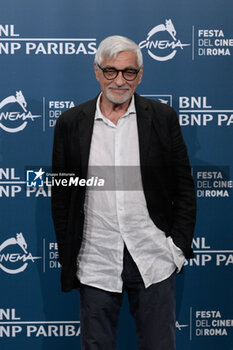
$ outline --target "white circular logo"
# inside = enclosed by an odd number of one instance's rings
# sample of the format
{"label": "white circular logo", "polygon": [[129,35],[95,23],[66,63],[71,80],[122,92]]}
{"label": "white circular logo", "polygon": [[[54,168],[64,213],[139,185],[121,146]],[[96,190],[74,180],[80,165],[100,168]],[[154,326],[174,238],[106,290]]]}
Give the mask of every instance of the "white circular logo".
{"label": "white circular logo", "polygon": [[[22,93],[22,91],[16,91],[16,96],[10,96],[4,99],[0,102],[0,128],[7,132],[14,133],[21,131],[27,126],[28,122],[28,120],[30,120],[34,121],[34,117],[35,118],[41,117],[41,115],[34,115],[29,111],[27,111],[27,103]],[[12,103],[19,107],[16,107],[16,109],[20,107],[20,111],[19,110],[7,111],[1,111],[5,106]],[[13,122],[17,125],[16,127],[12,127]]]}
{"label": "white circular logo", "polygon": [[[22,233],[17,233],[15,239],[14,237],[10,238],[3,242],[0,246],[0,268],[5,272],[11,274],[16,274],[22,272],[26,269],[28,265],[27,261],[31,261],[34,262],[36,258],[37,259],[41,259],[41,257],[33,257],[32,254],[27,252],[27,244],[24,238]],[[19,247],[22,251],[22,253],[16,252],[8,252],[6,248],[13,245],[14,246],[15,245]],[[17,265],[21,265],[19,267],[13,268],[9,268],[9,266],[16,264]],[[5,267],[4,265],[5,262]]]}
{"label": "white circular logo", "polygon": [[[171,59],[175,56],[177,52],[177,48],[184,49],[182,48],[186,46],[190,46],[190,44],[182,44],[180,40],[177,40],[176,35],[176,31],[172,22],[171,19],[165,21],[165,25],[161,24],[154,27],[147,35],[147,39],[139,43],[139,46],[141,49],[146,48],[149,55],[154,59],[158,61],[166,61]],[[168,39],[167,36],[163,39],[159,38],[158,32],[159,33],[163,32],[168,34]],[[162,53],[165,52],[165,55]]]}

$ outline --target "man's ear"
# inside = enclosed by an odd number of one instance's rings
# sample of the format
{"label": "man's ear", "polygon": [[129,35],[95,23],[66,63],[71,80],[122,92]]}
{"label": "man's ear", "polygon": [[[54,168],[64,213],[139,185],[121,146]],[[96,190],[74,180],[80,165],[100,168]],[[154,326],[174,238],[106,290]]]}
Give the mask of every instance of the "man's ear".
{"label": "man's ear", "polygon": [[94,63],[94,70],[97,81],[99,81],[99,76],[98,78],[99,73],[99,69],[95,61]]}
{"label": "man's ear", "polygon": [[140,84],[142,79],[143,73],[143,68],[145,67],[141,66],[140,71],[138,74],[139,76],[139,80],[138,84]]}

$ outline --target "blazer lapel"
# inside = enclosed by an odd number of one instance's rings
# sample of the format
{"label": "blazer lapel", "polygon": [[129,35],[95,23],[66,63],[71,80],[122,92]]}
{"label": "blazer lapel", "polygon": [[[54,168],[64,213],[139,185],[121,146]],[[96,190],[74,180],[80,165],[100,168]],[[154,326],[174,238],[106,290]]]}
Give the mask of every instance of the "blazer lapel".
{"label": "blazer lapel", "polygon": [[78,124],[79,122],[79,132],[80,148],[81,160],[82,174],[83,178],[86,178],[87,176],[88,163],[90,150],[91,141],[93,130],[95,114],[97,97],[96,98],[90,101],[86,104],[84,105],[83,110],[83,114],[79,119]]}
{"label": "blazer lapel", "polygon": [[135,104],[137,116],[138,133],[139,141],[139,145],[140,163],[141,167],[146,165],[146,160],[147,158],[149,143],[150,145],[151,127],[152,119],[148,110],[148,106],[146,101],[139,96],[139,95],[135,94]]}

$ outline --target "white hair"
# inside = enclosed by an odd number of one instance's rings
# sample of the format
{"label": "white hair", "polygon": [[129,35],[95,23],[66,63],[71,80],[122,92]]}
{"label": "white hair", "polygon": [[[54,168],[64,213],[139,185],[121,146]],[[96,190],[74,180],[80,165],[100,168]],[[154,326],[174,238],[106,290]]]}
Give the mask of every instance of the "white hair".
{"label": "white hair", "polygon": [[132,51],[136,53],[137,57],[137,61],[139,68],[141,67],[143,63],[143,59],[141,51],[138,45],[132,40],[126,37],[122,36],[116,36],[118,35],[114,36],[110,36],[106,38],[100,43],[95,56],[95,62],[100,65],[101,65],[102,62],[104,57],[107,56],[111,58],[115,59],[118,54],[123,51]]}

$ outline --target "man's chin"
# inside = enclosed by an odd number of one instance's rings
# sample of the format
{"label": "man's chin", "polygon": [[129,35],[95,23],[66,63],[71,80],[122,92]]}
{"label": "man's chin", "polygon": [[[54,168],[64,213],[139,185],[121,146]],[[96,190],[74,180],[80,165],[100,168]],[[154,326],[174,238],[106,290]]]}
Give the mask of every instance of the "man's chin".
{"label": "man's chin", "polygon": [[106,96],[109,101],[115,104],[122,104],[126,102],[131,99],[131,94],[129,93],[125,94],[127,95],[121,96],[113,96],[112,94],[108,93],[107,92]]}

